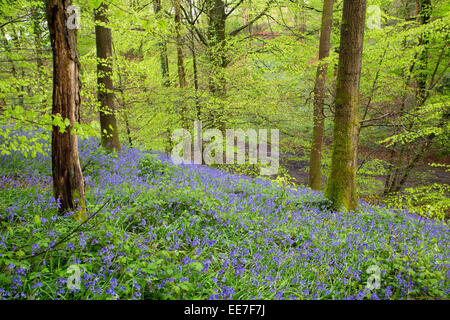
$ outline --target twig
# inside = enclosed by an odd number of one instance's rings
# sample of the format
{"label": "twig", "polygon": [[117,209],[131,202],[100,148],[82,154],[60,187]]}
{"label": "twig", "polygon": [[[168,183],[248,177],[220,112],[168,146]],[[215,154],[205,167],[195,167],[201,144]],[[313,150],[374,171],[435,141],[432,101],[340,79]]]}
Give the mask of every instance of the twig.
{"label": "twig", "polygon": [[56,247],[64,242],[68,239],[72,237],[80,228],[82,226],[86,224],[86,223],[94,218],[111,200],[112,199],[108,199],[98,210],[87,219],[80,224],[76,227],[63,238],[57,242],[56,242],[52,248],[52,250],[44,250],[34,255],[26,256],[19,260],[24,260],[29,258],[33,258],[42,255],[42,254],[52,252]]}

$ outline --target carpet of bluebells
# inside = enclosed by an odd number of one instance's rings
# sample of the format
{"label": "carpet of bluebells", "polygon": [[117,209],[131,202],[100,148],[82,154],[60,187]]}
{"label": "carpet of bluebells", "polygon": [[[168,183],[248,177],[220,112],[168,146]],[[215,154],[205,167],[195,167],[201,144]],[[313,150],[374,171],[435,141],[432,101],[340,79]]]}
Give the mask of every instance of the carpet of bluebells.
{"label": "carpet of bluebells", "polygon": [[[49,156],[40,154],[31,159],[15,154],[0,156],[0,298],[5,299],[405,299],[450,298],[450,230],[446,223],[421,218],[406,212],[395,212],[388,208],[361,203],[359,211],[350,213],[330,211],[322,194],[306,189],[283,185],[268,179],[235,175],[205,166],[193,165],[174,166],[165,155],[129,148],[118,154],[108,155],[98,147],[98,141],[91,139],[80,142],[80,156],[85,178],[89,218],[81,225],[71,217],[74,213],[58,214],[58,205],[52,197],[51,161]],[[68,288],[68,267],[76,264],[81,270],[80,288]],[[366,286],[372,275],[370,265],[380,269],[380,284],[371,289]]]}

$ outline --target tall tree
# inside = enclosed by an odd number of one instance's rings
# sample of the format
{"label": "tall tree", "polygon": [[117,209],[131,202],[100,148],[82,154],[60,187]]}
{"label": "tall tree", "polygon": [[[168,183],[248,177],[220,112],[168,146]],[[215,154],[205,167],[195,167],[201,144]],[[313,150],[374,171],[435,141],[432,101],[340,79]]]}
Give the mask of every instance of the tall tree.
{"label": "tall tree", "polygon": [[81,208],[77,215],[77,219],[84,219],[86,215],[84,187],[84,182],[78,154],[78,138],[73,132],[74,125],[79,122],[80,114],[80,95],[79,62],[77,46],[77,28],[69,28],[67,21],[69,14],[67,10],[72,4],[72,0],[46,0],[46,6],[47,18],[53,55],[53,91],[52,112],[54,116],[60,115],[69,122],[63,133],[59,126],[53,126],[52,137],[52,163],[53,185],[55,198],[60,201],[60,210],[64,211],[75,208],[75,200],[78,199],[78,204]]}
{"label": "tall tree", "polygon": [[[424,104],[427,97],[426,89],[427,77],[426,69],[428,64],[428,50],[427,46],[429,41],[429,35],[427,32],[423,32],[420,37],[419,43],[422,47],[421,51],[419,55],[417,65],[418,63],[417,88],[416,95],[417,105],[420,106]],[[431,0],[418,0],[418,18],[421,25],[425,25],[429,23],[431,19],[432,7]]]}
{"label": "tall tree", "polygon": [[98,94],[98,99],[100,103],[100,115],[101,137],[102,146],[111,151],[120,151],[121,148],[118,133],[117,121],[115,116],[114,99],[114,90],[112,78],[113,73],[112,42],[111,30],[105,26],[109,23],[107,15],[108,5],[103,1],[95,11],[95,18],[96,24],[95,28],[96,38],[97,60],[97,72]]}
{"label": "tall tree", "polygon": [[339,208],[343,206],[348,210],[352,210],[358,207],[356,192],[356,179],[358,132],[359,122],[358,118],[359,106],[359,94],[363,43],[367,0],[344,0],[343,13],[341,27],[340,46],[336,95],[334,130],[331,170],[326,190],[326,197],[332,201],[334,208]]}
{"label": "tall tree", "polygon": [[[180,88],[184,88],[187,86],[186,77],[186,73],[184,65],[183,42],[183,40],[181,32],[182,28],[181,21],[181,0],[174,0],[175,14],[174,18],[176,34],[177,59],[177,64],[178,76],[179,84]],[[182,107],[181,114],[182,121],[184,128],[188,128],[189,126],[187,118],[187,113],[186,102],[181,102]]]}
{"label": "tall tree", "polygon": [[[165,87],[169,87],[170,86],[169,65],[167,51],[167,45],[165,40],[161,39],[158,44],[158,45],[160,49],[161,69],[162,73],[163,83]],[[154,0],[154,12],[157,17],[160,13],[162,9],[161,0]]]}
{"label": "tall tree", "polygon": [[178,72],[179,84],[182,89],[187,86],[186,79],[186,74],[184,65],[183,42],[181,31],[182,26],[181,23],[181,3],[180,5],[181,0],[174,0],[175,14],[174,18],[175,24],[176,33],[177,53],[177,60]]}
{"label": "tall tree", "polygon": [[226,38],[225,29],[226,18],[225,9],[225,3],[221,0],[208,0],[208,18],[209,16],[208,26],[209,56],[213,72],[210,73],[210,78],[209,83],[210,91],[220,97],[223,97],[225,93],[225,80],[224,69],[228,64],[225,49],[225,42]]}
{"label": "tall tree", "polygon": [[321,190],[321,168],[322,148],[324,132],[324,121],[323,110],[325,94],[325,87],[328,64],[322,61],[329,56],[331,44],[330,40],[332,25],[334,0],[325,0],[323,6],[322,21],[321,26],[319,52],[319,64],[316,75],[314,93],[314,112],[313,119],[314,123],[313,132],[313,139],[310,157],[309,186],[314,190]]}
{"label": "tall tree", "polygon": [[225,3],[221,0],[207,0],[208,11],[208,54],[210,62],[209,85],[209,89],[215,99],[216,108],[210,111],[209,119],[213,125],[211,126],[217,128],[220,130],[225,131],[224,112],[224,99],[226,95],[226,83],[225,70],[228,64],[226,49],[226,39],[225,28],[226,24]]}

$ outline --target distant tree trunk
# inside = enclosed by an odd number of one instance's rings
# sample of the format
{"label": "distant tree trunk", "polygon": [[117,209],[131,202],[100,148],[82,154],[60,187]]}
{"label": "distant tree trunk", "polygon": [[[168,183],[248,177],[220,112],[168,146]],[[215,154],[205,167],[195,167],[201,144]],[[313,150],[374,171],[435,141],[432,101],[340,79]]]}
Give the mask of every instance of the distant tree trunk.
{"label": "distant tree trunk", "polygon": [[[124,82],[122,81],[122,77],[119,69],[118,73],[119,83],[120,88],[121,102],[123,113],[126,130],[129,147],[132,148],[133,146],[129,121],[129,114],[130,112],[128,108],[124,92]],[[127,78],[127,74],[125,74],[125,78]]]}
{"label": "distant tree trunk", "polygon": [[358,207],[356,192],[356,176],[358,131],[359,93],[362,55],[366,9],[366,0],[344,0],[343,15],[342,20],[336,98],[334,132],[334,138],[332,156],[331,171],[327,186],[326,193],[327,198],[331,200],[335,209],[343,206],[348,210],[352,210]]}
{"label": "distant tree trunk", "polygon": [[[4,39],[4,44],[5,50],[7,53],[7,59],[11,66],[11,72],[15,79],[21,78],[17,76],[17,69],[15,63],[13,59],[11,59],[12,47],[11,49],[10,43],[3,28],[0,28]],[[19,105],[24,106],[24,102],[23,93],[21,87],[17,84],[14,89],[17,93],[18,97]],[[12,105],[16,105],[16,103],[14,99]]]}
{"label": "distant tree trunk", "polygon": [[226,37],[225,32],[226,15],[225,14],[225,3],[221,0],[208,0],[209,2],[208,14],[209,18],[208,27],[208,53],[211,66],[209,80],[209,89],[216,100],[216,105],[218,106],[215,110],[211,110],[208,117],[213,127],[225,132],[224,115],[224,110],[225,106],[223,100],[226,95],[226,86],[225,69],[228,64],[226,53],[225,44]]}
{"label": "distant tree trunk", "polygon": [[[412,147],[404,144],[400,144],[400,151],[398,152],[396,165],[394,166],[393,161],[394,151],[392,151],[391,161],[385,183],[384,195],[397,192],[402,188],[411,172],[417,164],[423,157],[432,145],[432,141],[434,138],[434,134],[428,136],[418,150],[414,156],[411,151]],[[422,47],[416,56],[409,70],[408,77],[406,83],[406,90],[410,81],[410,74],[416,69],[415,73],[416,89],[415,95],[416,99],[416,108],[422,107],[425,103],[428,97],[428,93],[426,88],[428,77],[426,70],[428,63],[428,50],[427,46],[429,42],[429,35],[424,31],[420,36],[419,42]],[[416,5],[418,21],[421,25],[426,25],[431,21],[432,7],[431,0],[417,0]],[[405,95],[400,109],[399,116],[403,115],[405,106],[406,94]],[[405,165],[403,157],[406,151],[408,155],[412,155],[411,159],[407,159],[407,163]],[[413,119],[407,127],[408,131],[412,130],[415,122]],[[394,143],[393,149],[399,144]],[[398,126],[394,129],[398,130]]]}
{"label": "distant tree trunk", "polygon": [[[16,49],[21,47],[19,46],[21,46],[19,35],[17,32],[14,24],[11,24],[11,26],[13,34],[13,42]],[[29,95],[31,94],[29,90],[30,86],[29,85],[26,91],[24,85],[20,85],[20,93],[18,97],[19,97],[20,105],[24,107],[25,107],[25,103],[24,96],[25,92],[27,91]],[[25,68],[21,67],[21,73],[20,77],[21,79],[25,79]]]}
{"label": "distant tree trunk", "polygon": [[[169,66],[167,52],[167,47],[166,42],[162,38],[158,44],[160,48],[161,70],[162,72],[163,84],[165,87],[169,87],[170,85]],[[161,4],[161,0],[154,0],[154,11],[155,15],[158,15],[162,8]]]}
{"label": "distant tree trunk", "polygon": [[[247,8],[246,11],[246,21],[243,21],[244,26],[246,24],[251,20],[252,16],[251,12],[247,14]],[[248,32],[250,36],[251,38],[253,34],[253,24],[250,24],[248,27]],[[252,1],[250,0],[248,0],[248,4],[247,4],[250,11],[253,9],[252,5]]]}
{"label": "distant tree trunk", "polygon": [[210,57],[213,70],[212,69],[210,80],[210,91],[217,96],[223,96],[225,93],[225,87],[224,68],[228,65],[225,52],[225,23],[226,19],[225,10],[225,3],[221,0],[210,0],[209,14],[208,37],[210,49]]}
{"label": "distant tree trunk", "polygon": [[[167,45],[165,39],[160,39],[158,45],[160,49],[161,72],[162,78],[163,86],[168,88],[171,85],[170,80],[169,69],[169,65],[167,51]],[[165,151],[168,155],[172,149],[171,130],[172,124],[172,120],[168,117],[165,127],[165,135],[166,143]],[[161,0],[154,0],[154,12],[156,16],[159,16],[162,9]],[[170,107],[167,111],[169,117],[173,112]]]}
{"label": "distant tree trunk", "polygon": [[309,184],[312,190],[321,190],[321,164],[322,148],[324,132],[324,122],[323,109],[325,94],[325,87],[328,64],[322,62],[329,56],[330,48],[330,41],[333,13],[333,8],[334,0],[325,0],[323,5],[322,22],[320,37],[319,54],[319,64],[316,76],[314,94],[314,115],[313,119],[314,123],[313,132],[313,141],[310,156]]}
{"label": "distant tree trunk", "polygon": [[36,51],[36,59],[37,71],[39,78],[39,82],[41,77],[42,73],[41,69],[43,65],[43,61],[41,56],[42,44],[42,36],[41,38],[42,33],[40,25],[39,26],[40,22],[39,7],[34,5],[31,9],[31,13],[33,24],[33,32],[35,41]]}
{"label": "distant tree trunk", "polygon": [[[190,48],[192,56],[193,64],[193,76],[195,95],[196,122],[192,131],[193,135],[193,139],[194,146],[202,146],[198,149],[203,148],[202,142],[202,138],[200,134],[195,135],[195,132],[200,132],[200,127],[202,124],[202,112],[200,103],[199,92],[198,68],[197,63],[197,56],[195,44],[195,36],[194,31],[191,27],[190,32]],[[191,0],[189,2],[189,19],[192,20],[194,15],[193,12],[193,1]]]}
{"label": "distant tree trunk", "polygon": [[[200,121],[202,116],[201,113],[201,109],[198,92],[199,90],[198,70],[197,61],[197,55],[195,45],[195,35],[194,31],[191,27],[190,30],[190,48],[192,56],[193,66],[193,78],[195,94],[195,100],[196,112],[197,120]],[[189,1],[189,19],[193,20],[193,5],[191,1]]]}
{"label": "distant tree trunk", "polygon": [[46,0],[47,17],[53,55],[53,93],[52,114],[61,116],[70,120],[70,124],[62,134],[58,126],[53,126],[52,137],[52,162],[53,184],[55,198],[60,202],[60,210],[65,211],[75,208],[75,200],[78,199],[77,205],[81,207],[76,216],[76,220],[82,220],[86,218],[86,210],[84,188],[84,181],[80,165],[78,150],[78,137],[72,133],[73,126],[80,120],[80,95],[79,62],[77,47],[77,30],[67,28],[67,8],[72,4],[72,0]]}
{"label": "distant tree trunk", "polygon": [[[185,88],[187,85],[186,78],[186,74],[184,64],[183,45],[183,41],[181,33],[181,9],[180,0],[175,0],[175,16],[174,20],[175,20],[176,35],[177,55],[177,60],[178,74],[179,84],[180,88]],[[189,126],[187,118],[187,110],[186,106],[187,104],[183,101],[181,101],[181,119],[185,129],[187,129]]]}
{"label": "distant tree trunk", "polygon": [[[114,151],[120,152],[121,148],[118,133],[117,121],[115,116],[114,97],[114,89],[112,79],[113,70],[112,67],[112,41],[111,30],[102,25],[95,25],[97,56],[97,72],[98,94],[98,99],[100,103],[100,115],[101,137],[102,146],[111,152]],[[95,19],[96,23],[108,24],[107,12],[108,8],[106,3],[102,2],[99,7],[95,10]]]}
{"label": "distant tree trunk", "polygon": [[[425,31],[420,37],[420,45],[423,46],[418,58],[417,64],[418,70],[416,95],[417,105],[420,106],[424,104],[427,95],[426,91],[426,87],[427,77],[426,70],[428,63],[428,50],[427,46],[429,42],[429,36]],[[431,0],[418,0],[418,18],[421,25],[425,25],[430,22],[432,9]]]}
{"label": "distant tree trunk", "polygon": [[175,22],[177,45],[177,60],[178,72],[179,84],[181,88],[182,88],[186,87],[187,83],[186,82],[186,74],[184,66],[184,61],[183,48],[182,50],[183,44],[183,40],[181,34],[181,9],[180,0],[175,0],[175,19],[174,17]]}
{"label": "distant tree trunk", "polygon": [[[426,88],[427,80],[428,76],[426,72],[428,61],[428,50],[427,46],[429,42],[429,36],[427,32],[423,32],[420,37],[419,44],[423,46],[419,54],[416,63],[417,69],[416,84],[417,82],[416,91],[416,107],[419,108],[423,106],[427,100],[428,94]],[[402,145],[402,149],[400,154],[398,167],[397,168],[395,177],[389,192],[398,192],[407,180],[412,170],[423,157],[432,145],[431,143],[435,136],[432,134],[425,139],[425,141],[416,154],[406,165],[400,178],[400,166],[402,161],[401,156],[407,146]],[[421,25],[426,25],[431,21],[432,7],[431,0],[418,0],[417,4],[418,20]],[[413,129],[414,121],[409,126],[409,130]]]}

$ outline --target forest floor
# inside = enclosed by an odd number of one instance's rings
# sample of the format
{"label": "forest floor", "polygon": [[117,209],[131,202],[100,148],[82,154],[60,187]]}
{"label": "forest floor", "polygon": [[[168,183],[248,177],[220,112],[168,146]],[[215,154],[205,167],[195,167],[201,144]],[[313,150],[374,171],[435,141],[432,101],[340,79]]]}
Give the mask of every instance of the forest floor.
{"label": "forest floor", "polygon": [[[0,157],[0,299],[315,299],[448,299],[450,295],[449,227],[446,223],[410,214],[407,210],[394,210],[362,201],[359,210],[352,212],[328,210],[329,204],[321,193],[267,179],[232,174],[203,165],[174,165],[167,156],[126,148],[119,154],[111,155],[98,148],[98,140],[80,141],[80,157],[84,170],[87,209],[91,216],[82,225],[70,218],[73,212],[60,216],[51,188],[51,161],[49,153],[31,159],[15,154]],[[77,266],[82,274],[79,288],[68,287],[68,270]],[[379,287],[368,286],[370,274],[378,270]]]}
{"label": "forest floor", "polygon": [[[426,161],[424,161],[414,168],[402,189],[406,188],[415,187],[436,183],[441,184],[446,184],[450,183],[450,172],[446,172],[445,168],[438,167],[434,168],[427,165]],[[280,153],[280,164],[287,170],[289,175],[295,179],[295,183],[299,185],[307,185],[309,177],[308,171],[309,163],[305,160],[298,160],[304,156],[304,154],[300,152],[296,154]],[[373,176],[378,180],[384,184],[386,176],[384,175]],[[370,152],[360,152],[361,159],[364,159]],[[326,176],[322,176],[322,185],[325,185],[326,181]],[[448,161],[444,161],[444,163],[448,163]]]}

